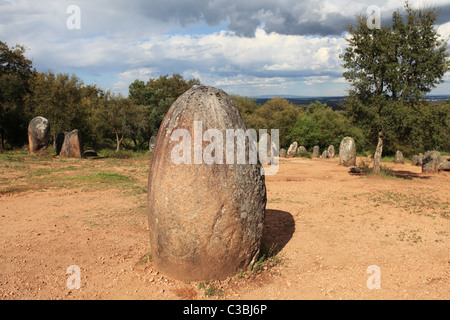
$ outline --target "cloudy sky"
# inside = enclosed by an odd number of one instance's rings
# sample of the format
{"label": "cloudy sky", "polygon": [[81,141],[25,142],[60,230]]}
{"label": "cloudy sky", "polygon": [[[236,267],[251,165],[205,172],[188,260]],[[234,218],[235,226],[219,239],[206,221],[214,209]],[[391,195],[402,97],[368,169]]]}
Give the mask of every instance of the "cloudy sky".
{"label": "cloudy sky", "polygon": [[[365,14],[369,5],[376,5],[381,9],[382,21],[390,21],[392,12],[403,7],[404,0],[269,0],[68,0],[0,0],[0,40],[11,46],[18,44],[25,45],[28,49],[26,54],[38,71],[44,72],[49,71],[75,74],[87,84],[96,84],[102,88],[127,95],[129,84],[138,79],[145,81],[166,74],[180,73],[186,78],[199,78],[203,84],[219,87],[229,93],[247,96],[272,95],[329,96],[345,95],[348,85],[342,77],[342,61],[338,58],[347,44],[344,39],[347,25],[354,23],[356,14]],[[409,0],[413,7],[441,7],[441,15],[437,25],[440,35],[450,37],[450,0]],[[432,94],[450,94],[450,74],[446,74],[445,83],[438,86]],[[73,4],[79,8],[79,16],[72,10]]]}

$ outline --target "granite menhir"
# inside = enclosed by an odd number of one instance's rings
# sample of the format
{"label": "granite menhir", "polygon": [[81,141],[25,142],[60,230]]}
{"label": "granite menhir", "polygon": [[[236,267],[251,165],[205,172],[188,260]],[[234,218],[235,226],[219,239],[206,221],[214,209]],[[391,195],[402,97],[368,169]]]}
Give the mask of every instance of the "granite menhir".
{"label": "granite menhir", "polygon": [[[262,236],[266,202],[265,178],[261,171],[261,164],[257,161],[253,163],[247,153],[245,163],[237,162],[237,151],[233,162],[225,161],[226,150],[223,151],[223,160],[208,164],[204,157],[195,159],[195,152],[207,152],[215,140],[205,133],[210,129],[215,129],[223,135],[223,149],[229,129],[246,131],[246,127],[235,103],[224,91],[211,87],[199,86],[190,89],[178,98],[173,104],[163,120],[158,133],[152,156],[148,184],[148,215],[151,253],[155,267],[160,273],[173,278],[192,281],[209,280],[221,280],[239,273],[258,259]],[[179,163],[173,159],[181,143],[191,146],[192,154],[188,155],[185,162]],[[253,143],[245,139],[245,147],[249,149]],[[175,135],[181,131],[188,134],[183,136]],[[199,135],[204,138],[196,144]]]}

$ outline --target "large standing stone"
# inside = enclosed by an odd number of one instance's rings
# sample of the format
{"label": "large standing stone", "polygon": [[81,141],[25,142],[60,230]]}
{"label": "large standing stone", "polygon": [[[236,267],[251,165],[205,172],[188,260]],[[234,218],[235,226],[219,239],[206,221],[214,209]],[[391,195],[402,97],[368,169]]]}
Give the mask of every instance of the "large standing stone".
{"label": "large standing stone", "polygon": [[[249,162],[247,156],[244,164],[239,164],[236,158],[229,164],[224,160],[226,152],[221,155],[218,149],[224,146],[227,134],[225,129],[247,129],[233,100],[223,91],[212,87],[198,86],[187,91],[174,102],[164,119],[158,133],[151,161],[148,185],[148,214],[151,251],[155,267],[163,274],[178,279],[194,281],[212,279],[223,279],[244,270],[258,258],[262,235],[266,201],[266,193],[265,180],[259,163]],[[211,129],[215,129],[223,135],[223,145],[215,135],[213,140],[204,138]],[[214,154],[215,160],[212,164],[207,164],[205,156]],[[252,148],[253,144],[246,142],[244,146]],[[214,141],[216,148],[211,149]]]}
{"label": "large standing stone", "polygon": [[58,156],[66,157],[81,158],[83,154],[83,143],[81,133],[79,130],[75,129],[74,131],[68,132],[59,133],[56,140],[56,152]]}
{"label": "large standing stone", "polygon": [[279,153],[279,157],[286,157],[286,150],[283,148],[281,148]]}
{"label": "large standing stone", "polygon": [[327,149],[326,151],[325,149],[322,154],[322,158],[325,159],[329,158],[328,153]]}
{"label": "large standing stone", "polygon": [[29,124],[28,129],[29,149],[31,154],[37,154],[41,153],[45,151],[48,145],[50,134],[50,125],[47,119],[43,117],[39,116],[32,119]]}
{"label": "large standing stone", "polygon": [[352,166],[356,166],[356,145],[354,139],[350,137],[344,137],[340,144],[339,153],[339,164],[347,167]]}
{"label": "large standing stone", "polygon": [[290,146],[287,152],[287,156],[293,156],[297,153],[298,145],[298,144],[295,140]]}
{"label": "large standing stone", "polygon": [[320,150],[319,145],[318,147],[317,145],[313,147],[313,157],[315,158],[319,158],[320,156]]}
{"label": "large standing stone", "polygon": [[394,161],[394,163],[402,163],[402,164],[404,163],[404,159],[403,155],[401,151],[397,150],[395,154]]}
{"label": "large standing stone", "polygon": [[333,145],[330,145],[327,150],[328,159],[329,158],[334,158],[335,156],[335,150]]}
{"label": "large standing stone", "polygon": [[419,165],[419,156],[417,155],[413,155],[411,164],[415,166]]}
{"label": "large standing stone", "polygon": [[422,170],[423,173],[430,173],[437,172],[438,170],[440,159],[440,152],[436,151],[427,151],[424,155],[423,157]]}

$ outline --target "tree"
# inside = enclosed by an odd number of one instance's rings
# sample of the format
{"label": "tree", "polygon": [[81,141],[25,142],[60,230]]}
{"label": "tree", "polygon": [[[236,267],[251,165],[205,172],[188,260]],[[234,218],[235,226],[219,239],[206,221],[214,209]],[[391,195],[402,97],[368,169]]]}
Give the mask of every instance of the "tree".
{"label": "tree", "polygon": [[42,116],[48,119],[51,125],[51,129],[50,133],[55,143],[57,133],[78,129],[84,133],[84,129],[85,117],[83,117],[82,100],[81,90],[84,85],[81,79],[74,75],[59,73],[47,72],[49,73],[38,73],[30,79],[30,92],[26,97],[27,110],[33,117],[38,116]]}
{"label": "tree", "polygon": [[[426,93],[430,92],[437,84],[442,82],[443,76],[449,69],[447,42],[440,38],[435,26],[438,15],[438,9],[413,9],[409,4],[405,3],[405,18],[398,9],[392,16],[392,25],[384,25],[379,29],[368,27],[365,16],[357,16],[357,25],[349,27],[348,46],[341,57],[344,62],[343,66],[346,70],[343,75],[350,83],[352,87],[349,92],[346,108],[352,120],[364,127],[370,136],[373,143],[377,143],[375,158],[379,160],[382,151],[383,141],[386,137],[387,132],[393,133],[392,125],[397,125],[391,121],[392,115],[386,110],[406,106],[410,108],[417,108],[419,104],[423,102]],[[395,134],[388,138],[395,141]],[[374,172],[378,171],[380,167],[374,167]]]}
{"label": "tree", "polygon": [[185,80],[180,74],[173,74],[170,78],[167,74],[156,79],[150,79],[145,83],[139,80],[135,80],[129,87],[129,97],[134,104],[137,105],[144,106],[148,111],[146,128],[140,132],[140,139],[148,142],[151,135],[156,135],[163,119],[170,107],[177,98],[189,89],[195,85],[200,85],[200,81],[196,79]]}
{"label": "tree", "polygon": [[317,144],[322,150],[332,144],[338,150],[341,140],[346,136],[351,136],[355,139],[358,149],[362,150],[366,144],[362,130],[352,125],[347,117],[340,111],[334,111],[325,104],[318,102],[310,104],[307,108],[307,112],[298,116],[297,120],[291,131],[289,137],[290,141],[297,141],[301,145],[307,148],[312,148]]}
{"label": "tree", "polygon": [[35,72],[32,66],[32,62],[24,56],[26,50],[24,46],[17,45],[11,48],[5,43],[0,40],[0,152],[3,152],[5,138],[11,147],[20,145],[26,141],[26,130],[28,123],[25,116],[24,101],[24,97],[29,91],[29,80]]}
{"label": "tree", "polygon": [[135,105],[131,99],[119,95],[115,95],[110,92],[107,92],[100,102],[96,109],[96,118],[101,127],[102,126],[105,131],[113,134],[116,142],[116,152],[120,152],[120,147],[125,136],[131,133],[133,128],[142,126],[145,121],[145,116],[146,110],[141,106]]}
{"label": "tree", "polygon": [[232,96],[237,105],[247,127],[256,130],[258,133],[260,129],[266,129],[269,134],[271,129],[278,129],[279,131],[280,147],[284,147],[289,146],[290,142],[288,139],[290,132],[298,116],[301,112],[301,109],[293,105],[286,99],[278,97],[274,97],[261,106],[256,104],[253,99],[245,98],[237,96]]}

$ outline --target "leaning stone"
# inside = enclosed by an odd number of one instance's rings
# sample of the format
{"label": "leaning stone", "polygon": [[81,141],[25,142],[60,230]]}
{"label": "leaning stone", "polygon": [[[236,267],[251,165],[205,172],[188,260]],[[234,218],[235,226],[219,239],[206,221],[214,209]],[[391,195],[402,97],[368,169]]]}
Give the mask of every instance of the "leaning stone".
{"label": "leaning stone", "polygon": [[[235,102],[223,91],[212,87],[198,86],[187,91],[174,102],[165,116],[158,133],[151,162],[148,183],[148,216],[150,239],[150,247],[155,268],[162,274],[178,279],[191,281],[221,279],[236,275],[258,259],[262,236],[266,202],[266,186],[261,164],[249,160],[247,156],[244,163],[237,162],[237,151],[231,161],[225,161],[226,154],[225,143],[227,134],[226,129],[247,130]],[[214,140],[204,141],[204,134],[214,128]],[[246,139],[245,146],[247,151],[255,146]],[[217,132],[222,133],[223,143],[218,142],[220,137]],[[219,148],[224,148],[222,155]]]}
{"label": "leaning stone", "polygon": [[436,151],[428,151],[424,154],[423,158],[422,171],[424,173],[430,173],[437,172],[438,170],[440,158],[440,152]]}
{"label": "leaning stone", "polygon": [[350,137],[344,137],[340,144],[339,153],[339,165],[343,165],[347,167],[354,166],[356,166],[356,145],[354,139]]}
{"label": "leaning stone", "polygon": [[402,163],[402,164],[404,163],[404,159],[403,155],[401,151],[397,150],[395,154],[394,161],[394,163]]}
{"label": "leaning stone", "polygon": [[[81,133],[79,130],[75,129],[75,130],[58,134],[57,143],[57,155],[64,157],[77,158],[81,158],[83,153],[83,143]],[[61,140],[62,142],[61,146],[60,146]]]}
{"label": "leaning stone", "polygon": [[32,119],[29,124],[28,129],[29,150],[31,154],[40,154],[44,152],[47,148],[49,140],[50,134],[50,125],[47,119],[43,117],[39,116]]}
{"label": "leaning stone", "polygon": [[320,156],[320,150],[319,145],[318,147],[317,145],[313,147],[313,157],[315,158],[319,158]]}

